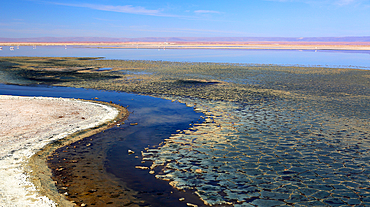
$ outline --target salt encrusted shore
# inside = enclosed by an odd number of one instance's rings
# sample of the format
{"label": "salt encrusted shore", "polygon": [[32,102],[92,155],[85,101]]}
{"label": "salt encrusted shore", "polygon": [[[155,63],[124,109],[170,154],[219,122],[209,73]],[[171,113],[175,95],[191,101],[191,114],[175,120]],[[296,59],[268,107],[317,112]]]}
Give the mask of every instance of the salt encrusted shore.
{"label": "salt encrusted shore", "polygon": [[34,185],[30,180],[25,168],[31,156],[48,144],[54,141],[65,137],[78,131],[94,127],[115,119],[120,111],[113,107],[101,104],[73,99],[52,98],[38,97],[25,97],[0,95],[0,207],[19,206],[35,206],[39,207],[48,206],[56,206],[57,204],[45,196],[42,196]]}

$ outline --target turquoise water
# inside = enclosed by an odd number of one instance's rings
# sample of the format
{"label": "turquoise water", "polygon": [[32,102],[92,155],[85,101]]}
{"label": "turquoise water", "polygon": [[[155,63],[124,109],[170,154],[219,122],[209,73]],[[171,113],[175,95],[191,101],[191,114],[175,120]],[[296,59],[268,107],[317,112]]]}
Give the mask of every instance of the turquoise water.
{"label": "turquoise water", "polygon": [[243,63],[256,64],[302,65],[306,66],[337,67],[344,68],[344,67],[364,69],[370,69],[370,51],[349,51],[327,50],[309,50],[305,51],[295,50],[229,50],[224,49],[220,50],[216,49],[169,49],[165,50],[147,49],[104,49],[77,47],[68,46],[67,48],[54,46],[39,46],[34,49],[32,47],[22,46],[18,49],[10,50],[9,47],[4,47],[0,52],[0,56],[50,56],[55,57],[59,56],[66,57],[103,57],[109,59],[136,60],[153,60],[176,61],[203,62]]}

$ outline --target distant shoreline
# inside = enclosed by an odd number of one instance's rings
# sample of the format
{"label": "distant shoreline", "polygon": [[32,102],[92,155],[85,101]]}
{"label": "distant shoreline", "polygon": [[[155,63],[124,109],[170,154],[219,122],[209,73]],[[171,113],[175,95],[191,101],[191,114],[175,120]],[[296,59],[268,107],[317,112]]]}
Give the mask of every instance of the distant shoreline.
{"label": "distant shoreline", "polygon": [[218,42],[0,42],[0,46],[83,46],[94,47],[104,49],[112,48],[127,49],[259,49],[282,50],[353,50],[357,51],[362,50],[366,51],[370,50],[370,42],[299,42],[277,41],[276,42],[270,41],[233,42],[225,42],[222,41]]}

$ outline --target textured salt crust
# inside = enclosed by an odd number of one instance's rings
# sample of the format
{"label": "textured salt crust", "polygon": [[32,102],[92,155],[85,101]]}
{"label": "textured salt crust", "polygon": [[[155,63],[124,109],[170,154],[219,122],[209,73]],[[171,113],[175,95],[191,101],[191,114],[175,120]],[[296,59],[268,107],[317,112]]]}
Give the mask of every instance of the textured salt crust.
{"label": "textured salt crust", "polygon": [[0,207],[19,206],[35,206],[39,207],[50,206],[56,206],[58,205],[46,197],[39,194],[36,188],[29,180],[25,167],[30,157],[45,146],[55,140],[63,138],[77,131],[94,127],[113,119],[118,115],[119,111],[115,108],[106,105],[72,99],[36,97],[28,97],[8,96],[0,95]]}

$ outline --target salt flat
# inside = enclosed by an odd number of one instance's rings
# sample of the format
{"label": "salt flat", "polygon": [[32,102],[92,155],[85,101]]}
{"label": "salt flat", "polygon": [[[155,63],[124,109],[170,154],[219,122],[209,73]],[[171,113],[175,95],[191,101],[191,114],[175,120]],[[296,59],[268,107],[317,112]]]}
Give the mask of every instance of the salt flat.
{"label": "salt flat", "polygon": [[113,107],[101,104],[71,99],[35,97],[28,97],[8,96],[0,95],[0,167],[0,206],[57,206],[54,202],[39,193],[39,186],[36,186],[31,182],[26,169],[29,158],[46,145],[54,141],[65,137],[77,131],[95,127],[113,119],[118,115],[119,111]]}

